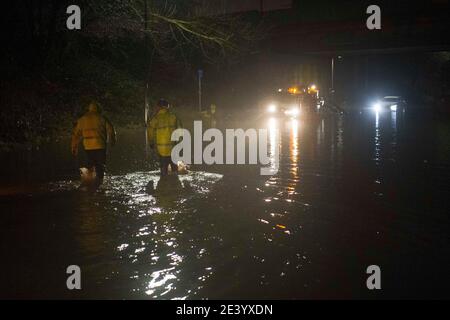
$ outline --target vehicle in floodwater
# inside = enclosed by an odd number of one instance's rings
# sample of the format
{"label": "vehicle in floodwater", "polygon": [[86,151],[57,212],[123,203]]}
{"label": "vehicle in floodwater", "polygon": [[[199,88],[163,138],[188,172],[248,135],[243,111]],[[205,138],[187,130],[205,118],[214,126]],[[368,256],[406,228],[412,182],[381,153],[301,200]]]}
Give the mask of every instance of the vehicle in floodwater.
{"label": "vehicle in floodwater", "polygon": [[406,101],[403,97],[399,96],[386,96],[378,100],[373,103],[372,107],[375,112],[391,111],[393,112],[400,111],[404,111],[406,106]]}
{"label": "vehicle in floodwater", "polygon": [[276,117],[299,118],[301,115],[312,114],[316,113],[319,109],[320,101],[318,88],[314,85],[306,86],[297,85],[285,89],[279,88],[277,92],[268,98],[263,102],[263,106],[265,114]]}

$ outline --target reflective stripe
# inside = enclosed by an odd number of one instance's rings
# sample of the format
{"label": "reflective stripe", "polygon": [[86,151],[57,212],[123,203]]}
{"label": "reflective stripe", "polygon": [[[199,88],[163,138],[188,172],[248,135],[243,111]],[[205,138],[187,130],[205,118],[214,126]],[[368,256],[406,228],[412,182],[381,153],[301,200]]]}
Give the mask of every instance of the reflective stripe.
{"label": "reflective stripe", "polygon": [[165,109],[161,110],[150,120],[147,132],[149,139],[155,143],[157,147],[158,153],[162,156],[170,156],[172,149],[176,142],[170,140],[173,132],[178,126],[178,121],[176,116]]}

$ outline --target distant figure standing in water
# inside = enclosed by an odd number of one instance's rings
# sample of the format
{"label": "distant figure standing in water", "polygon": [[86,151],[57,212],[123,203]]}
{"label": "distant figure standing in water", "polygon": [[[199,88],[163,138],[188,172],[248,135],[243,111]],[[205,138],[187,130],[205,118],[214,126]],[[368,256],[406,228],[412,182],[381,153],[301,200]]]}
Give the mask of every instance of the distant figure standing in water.
{"label": "distant figure standing in water", "polygon": [[151,118],[148,124],[147,131],[148,140],[151,148],[154,149],[156,144],[156,150],[159,156],[159,159],[161,176],[166,176],[168,173],[169,164],[173,172],[178,172],[178,166],[171,160],[171,153],[174,143],[171,139],[171,135],[176,129],[181,127],[181,123],[175,114],[169,111],[169,103],[163,99],[159,99],[155,116]]}
{"label": "distant figure standing in water", "polygon": [[92,173],[95,169],[96,176],[100,185],[103,181],[106,163],[106,152],[107,142],[109,141],[111,146],[114,146],[116,142],[116,135],[115,130],[110,121],[100,114],[99,107],[95,101],[92,101],[88,107],[88,111],[80,118],[78,120],[73,131],[71,146],[73,156],[78,156],[78,146],[81,138],[83,141],[83,145],[87,158],[87,164],[88,168]]}
{"label": "distant figure standing in water", "polygon": [[217,123],[216,116],[216,110],[217,108],[215,104],[211,104],[209,110],[205,110],[201,112],[203,122],[205,123],[207,128],[215,128]]}

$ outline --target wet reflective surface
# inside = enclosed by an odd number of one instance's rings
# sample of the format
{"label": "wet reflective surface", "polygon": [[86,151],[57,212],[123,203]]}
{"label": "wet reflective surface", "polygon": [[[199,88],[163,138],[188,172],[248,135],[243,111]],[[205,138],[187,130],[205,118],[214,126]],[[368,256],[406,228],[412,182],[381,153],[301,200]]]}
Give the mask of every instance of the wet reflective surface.
{"label": "wet reflective surface", "polygon": [[[1,155],[2,188],[0,193],[1,261],[0,297],[24,298],[140,298],[163,299],[236,298],[407,298],[448,297],[450,250],[449,186],[450,160],[450,124],[442,120],[387,112],[380,114],[367,114],[294,120],[284,119],[268,119],[222,124],[228,128],[250,127],[269,128],[270,155],[279,147],[281,164],[275,176],[260,176],[258,166],[234,165],[195,166],[190,174],[166,181],[158,181],[155,163],[145,149],[144,131],[121,132],[117,146],[109,153],[108,174],[103,185],[95,194],[77,190],[77,163],[70,158],[67,140],[48,146],[38,151]],[[79,264],[82,271],[82,290],[75,292],[66,290],[66,267]],[[373,264],[379,265],[382,273],[382,291],[373,292],[366,289],[366,268]],[[148,181],[153,181],[154,191],[149,193]]]}

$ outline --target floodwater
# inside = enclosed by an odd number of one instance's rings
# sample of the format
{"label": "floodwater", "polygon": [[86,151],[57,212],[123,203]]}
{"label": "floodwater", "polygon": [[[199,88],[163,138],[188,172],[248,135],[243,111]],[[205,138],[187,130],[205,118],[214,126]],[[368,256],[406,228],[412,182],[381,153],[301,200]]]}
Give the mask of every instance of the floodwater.
{"label": "floodwater", "polygon": [[[241,122],[237,119],[223,125],[229,128],[250,127],[269,128],[270,153],[278,146],[280,153],[280,168],[275,176],[261,176],[256,165],[196,165],[191,173],[166,183],[158,183],[157,167],[151,153],[146,152],[144,130],[120,132],[118,145],[108,154],[108,174],[102,187],[95,193],[79,191],[77,171],[79,164],[71,158],[67,140],[42,147],[39,151],[18,152],[1,155],[0,232],[0,298],[65,298],[196,299],[244,298],[269,299],[341,298],[449,298],[450,234],[449,202],[450,172],[450,122],[420,116],[388,112],[377,115],[370,113],[295,120],[267,119]],[[68,291],[66,287],[66,267],[77,264],[81,269],[81,290]],[[369,291],[366,286],[368,265],[378,265],[381,270],[381,290]],[[152,180],[157,191],[149,193],[146,185]]]}

